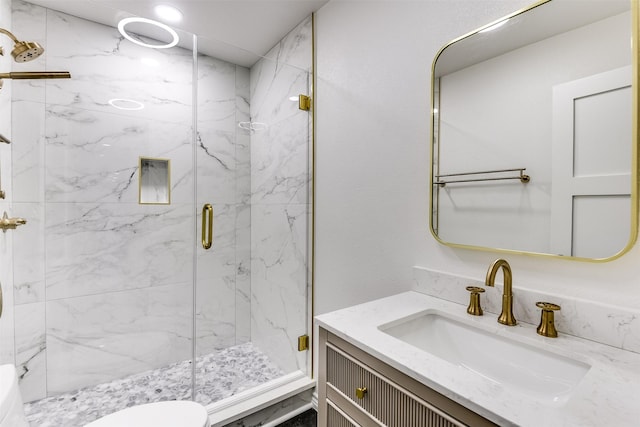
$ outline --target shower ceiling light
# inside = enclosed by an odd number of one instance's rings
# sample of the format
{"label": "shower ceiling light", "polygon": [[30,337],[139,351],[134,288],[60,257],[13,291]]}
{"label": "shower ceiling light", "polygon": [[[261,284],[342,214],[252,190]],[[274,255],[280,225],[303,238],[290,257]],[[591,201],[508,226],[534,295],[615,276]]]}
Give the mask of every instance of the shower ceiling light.
{"label": "shower ceiling light", "polygon": [[[122,19],[118,24],[118,30],[126,39],[141,46],[158,49],[165,48],[170,48],[178,44],[179,38],[175,30],[164,24],[150,19],[135,17]],[[157,45],[145,43],[141,41],[127,32],[125,27],[132,23],[141,23],[155,26],[167,32],[172,37],[172,41],[166,44]]]}
{"label": "shower ceiling light", "polygon": [[122,110],[135,111],[144,109],[144,105],[140,102],[134,100],[128,99],[112,99],[107,102],[113,107]]}
{"label": "shower ceiling light", "polygon": [[158,17],[166,21],[174,23],[182,21],[183,15],[177,8],[169,5],[160,4],[162,5],[158,5],[153,9]]}

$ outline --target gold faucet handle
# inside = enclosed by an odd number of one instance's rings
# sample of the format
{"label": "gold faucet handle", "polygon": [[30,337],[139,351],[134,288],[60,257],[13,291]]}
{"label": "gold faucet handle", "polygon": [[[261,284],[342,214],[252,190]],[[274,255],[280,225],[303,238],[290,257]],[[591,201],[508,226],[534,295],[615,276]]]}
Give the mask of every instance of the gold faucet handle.
{"label": "gold faucet handle", "polygon": [[536,306],[542,309],[541,314],[541,318],[540,323],[537,329],[537,334],[547,337],[552,337],[554,338],[558,336],[558,334],[554,324],[554,311],[560,310],[561,308],[559,305],[547,302],[537,302]]}
{"label": "gold faucet handle", "polygon": [[484,288],[475,286],[467,286],[466,290],[470,292],[470,301],[469,305],[467,309],[468,314],[479,316],[484,314],[483,313],[480,303],[480,293],[486,292]]}
{"label": "gold faucet handle", "polygon": [[537,302],[536,305],[538,307],[545,311],[554,311],[561,310],[560,306],[556,304],[547,302]]}

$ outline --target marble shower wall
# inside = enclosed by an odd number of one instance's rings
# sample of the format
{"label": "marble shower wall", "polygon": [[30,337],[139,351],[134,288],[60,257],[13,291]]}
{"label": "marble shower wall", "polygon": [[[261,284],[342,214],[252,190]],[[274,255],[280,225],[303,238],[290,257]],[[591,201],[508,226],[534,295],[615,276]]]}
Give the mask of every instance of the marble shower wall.
{"label": "marble shower wall", "polygon": [[[16,358],[24,399],[29,401],[161,366],[191,357],[193,216],[192,187],[193,158],[191,144],[192,63],[191,52],[179,48],[157,53],[124,40],[115,29],[19,1],[13,1],[13,21],[22,38],[42,43],[46,50],[44,56],[27,64],[14,64],[14,69],[70,70],[72,80],[26,81],[13,85],[13,147],[14,209],[29,222],[15,237],[14,264]],[[172,205],[138,205],[138,160],[140,156],[172,158]],[[139,112],[114,109],[107,101],[116,98],[133,99],[146,105]],[[144,55],[159,61],[160,66],[154,69],[139,63]]]}
{"label": "marble shower wall", "polygon": [[[197,253],[198,335],[202,340],[198,353],[248,340],[248,302],[239,301],[242,310],[236,311],[236,284],[247,295],[248,249],[249,156],[247,140],[236,135],[236,106],[247,115],[248,70],[201,56],[198,79],[199,129],[196,155],[192,143],[193,60],[191,51],[178,48],[159,50],[143,48],[123,39],[116,29],[16,0],[12,7],[13,26],[22,38],[44,44],[45,55],[27,64],[13,64],[13,70],[70,70],[72,80],[22,81],[13,84],[13,213],[28,219],[28,224],[14,232],[15,355],[25,402],[192,358],[194,249]],[[171,159],[171,205],[138,205],[138,160],[140,156]],[[217,197],[216,251],[204,254],[195,247],[194,218],[203,200],[210,200],[213,194]],[[116,98],[134,99],[146,105],[139,111],[116,110],[107,101]],[[194,158],[198,169],[198,206],[193,203]],[[158,61],[157,68],[140,63],[142,56]],[[236,317],[244,317],[241,327],[236,328]],[[246,225],[236,232],[235,223]],[[241,255],[236,255],[236,241]]]}
{"label": "marble shower wall", "polygon": [[[297,337],[307,333],[307,296],[310,292],[308,276],[308,248],[311,210],[310,201],[310,113],[298,109],[297,95],[310,93],[310,73],[312,62],[312,22],[310,16],[293,30],[261,60],[251,68],[251,120],[255,129],[251,136],[251,340],[286,372],[298,370],[306,371],[307,352],[297,352]],[[289,97],[297,97],[294,102]]]}

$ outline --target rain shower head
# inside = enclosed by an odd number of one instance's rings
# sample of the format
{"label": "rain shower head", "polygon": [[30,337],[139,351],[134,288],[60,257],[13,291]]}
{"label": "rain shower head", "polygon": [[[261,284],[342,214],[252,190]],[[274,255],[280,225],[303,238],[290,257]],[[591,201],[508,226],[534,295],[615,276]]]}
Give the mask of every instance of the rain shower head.
{"label": "rain shower head", "polygon": [[14,48],[11,54],[16,62],[27,62],[37,58],[44,52],[44,47],[35,42],[20,41],[16,43]]}
{"label": "rain shower head", "polygon": [[[44,52],[44,48],[39,44],[35,42],[19,41],[12,33],[7,30],[0,28],[0,32],[8,36],[13,40],[14,44],[14,48],[11,53],[13,57],[16,62],[27,62],[35,59],[39,57]],[[3,52],[0,46],[0,56]]]}

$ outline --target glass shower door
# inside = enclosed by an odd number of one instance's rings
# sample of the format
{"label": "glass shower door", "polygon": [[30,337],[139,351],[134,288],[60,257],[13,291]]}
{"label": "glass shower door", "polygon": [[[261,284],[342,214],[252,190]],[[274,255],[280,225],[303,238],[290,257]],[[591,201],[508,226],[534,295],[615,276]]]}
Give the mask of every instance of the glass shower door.
{"label": "glass shower door", "polygon": [[264,386],[308,375],[309,351],[298,351],[298,337],[307,335],[309,328],[311,197],[311,112],[299,109],[299,95],[310,93],[311,45],[311,17],[304,21],[264,57],[253,56],[248,65],[235,65],[200,52],[198,57],[197,128],[197,195],[199,207],[211,203],[214,213],[214,236],[211,248],[197,248],[196,313],[196,400],[206,405],[228,398],[240,400],[260,393]]}

